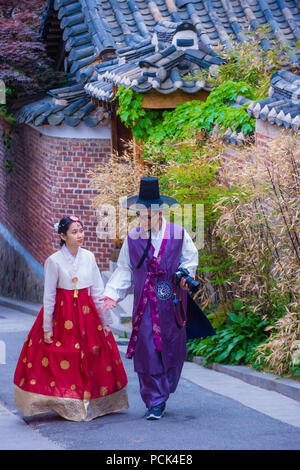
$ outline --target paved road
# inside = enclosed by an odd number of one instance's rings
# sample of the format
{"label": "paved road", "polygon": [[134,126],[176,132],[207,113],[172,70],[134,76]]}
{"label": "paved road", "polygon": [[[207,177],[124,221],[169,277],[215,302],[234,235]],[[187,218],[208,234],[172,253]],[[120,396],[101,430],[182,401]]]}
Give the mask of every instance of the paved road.
{"label": "paved road", "polygon": [[248,450],[291,450],[300,448],[300,403],[272,391],[263,390],[221,373],[206,369],[192,363],[186,363],[177,391],[169,399],[165,415],[159,422],[147,421],[143,418],[145,409],[138,391],[138,383],[131,361],[124,358],[125,347],[120,345],[120,349],[129,381],[128,390],[130,405],[129,410],[119,413],[105,416],[89,422],[76,423],[64,420],[54,413],[25,418],[26,426],[20,412],[15,407],[13,397],[13,377],[16,363],[26,336],[35,318],[0,305],[0,341],[4,342],[6,349],[6,364],[0,364],[0,417],[1,449],[12,448],[18,449],[31,448],[91,449],[182,450],[189,449]]}

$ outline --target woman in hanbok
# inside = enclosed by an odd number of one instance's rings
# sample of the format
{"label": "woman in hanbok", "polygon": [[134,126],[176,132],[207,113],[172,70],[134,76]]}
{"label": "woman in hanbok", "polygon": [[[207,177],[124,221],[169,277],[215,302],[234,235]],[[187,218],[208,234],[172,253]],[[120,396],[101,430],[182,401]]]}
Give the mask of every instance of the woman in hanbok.
{"label": "woman in hanbok", "polygon": [[104,290],[103,282],[93,253],[81,247],[84,240],[84,230],[82,224],[77,217],[71,216],[61,219],[57,230],[61,237],[61,249],[47,258],[44,269],[45,275],[43,305],[25,341],[14,375],[15,402],[25,416],[29,416],[51,411],[55,411],[63,418],[74,421],[89,421],[97,417],[129,408],[127,392],[127,378],[116,342],[109,326],[112,322],[110,312],[106,310],[101,311],[101,304],[99,300]]}

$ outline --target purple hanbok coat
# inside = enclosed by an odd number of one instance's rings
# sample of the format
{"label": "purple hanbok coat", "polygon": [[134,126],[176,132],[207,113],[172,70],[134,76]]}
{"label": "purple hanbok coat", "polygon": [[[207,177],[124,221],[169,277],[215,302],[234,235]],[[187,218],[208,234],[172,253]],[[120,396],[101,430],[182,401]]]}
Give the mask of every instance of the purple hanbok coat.
{"label": "purple hanbok coat", "polygon": [[[154,258],[154,249],[152,245],[142,266],[138,270],[137,265],[143,254],[148,241],[140,237],[139,229],[132,230],[128,235],[129,256],[133,272],[134,290],[134,301],[132,321],[133,329],[127,352],[127,357],[133,357],[134,363],[134,370],[139,373],[155,375],[166,373],[171,368],[181,368],[186,357],[186,334],[185,327],[180,328],[176,322],[174,310],[173,297],[163,300],[157,296],[156,291],[157,284],[165,280],[171,288],[173,275],[179,267],[184,234],[184,227],[167,222],[164,235],[158,255]],[[187,299],[187,291],[176,287],[177,297],[179,290],[185,310]]]}

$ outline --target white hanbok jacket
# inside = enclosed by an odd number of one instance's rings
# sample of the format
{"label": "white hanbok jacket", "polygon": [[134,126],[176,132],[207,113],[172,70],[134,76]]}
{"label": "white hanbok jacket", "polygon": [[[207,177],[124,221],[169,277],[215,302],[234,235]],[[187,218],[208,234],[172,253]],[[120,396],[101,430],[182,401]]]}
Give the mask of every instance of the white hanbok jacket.
{"label": "white hanbok jacket", "polygon": [[44,267],[44,276],[45,274],[43,304],[44,309],[43,326],[45,332],[52,331],[52,322],[56,299],[56,288],[60,288],[68,290],[74,290],[74,285],[72,281],[74,277],[78,278],[76,285],[76,289],[88,288],[97,310],[103,325],[110,325],[112,322],[110,312],[106,310],[101,313],[100,308],[102,302],[98,300],[103,296],[104,286],[102,278],[93,253],[88,250],[79,247],[76,258],[75,259],[64,244],[61,249],[47,258]]}

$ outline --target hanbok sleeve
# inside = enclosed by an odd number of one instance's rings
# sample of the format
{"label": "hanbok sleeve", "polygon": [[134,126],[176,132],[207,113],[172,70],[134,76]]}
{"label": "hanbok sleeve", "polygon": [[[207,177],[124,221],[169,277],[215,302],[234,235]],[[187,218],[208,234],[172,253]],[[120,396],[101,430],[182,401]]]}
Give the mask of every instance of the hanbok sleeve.
{"label": "hanbok sleeve", "polygon": [[117,267],[111,276],[105,287],[104,295],[116,301],[122,300],[126,297],[130,290],[132,285],[132,269],[129,255],[128,242],[126,237],[122,246],[117,263]]}
{"label": "hanbok sleeve", "polygon": [[104,289],[104,285],[97,263],[94,255],[92,253],[92,273],[93,283],[90,289],[90,293],[95,305],[101,321],[104,326],[111,325],[113,321],[109,310],[105,309],[102,313],[100,308],[104,301],[98,301],[103,295]]}
{"label": "hanbok sleeve", "polygon": [[184,230],[184,236],[181,255],[180,258],[180,262],[179,267],[181,267],[187,269],[192,277],[195,277],[196,271],[198,264],[199,258],[198,251],[190,236],[186,230]]}
{"label": "hanbok sleeve", "polygon": [[43,328],[45,332],[52,332],[53,330],[52,322],[53,316],[56,300],[56,290],[58,278],[58,265],[53,260],[50,256],[46,261],[44,267],[44,284],[43,307]]}

